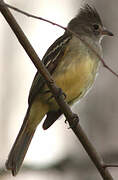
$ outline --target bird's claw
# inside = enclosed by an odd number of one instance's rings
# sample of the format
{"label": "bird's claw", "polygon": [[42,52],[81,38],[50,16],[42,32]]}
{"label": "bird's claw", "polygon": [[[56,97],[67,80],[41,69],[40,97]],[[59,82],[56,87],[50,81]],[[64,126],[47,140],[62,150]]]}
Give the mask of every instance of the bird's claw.
{"label": "bird's claw", "polygon": [[[78,115],[73,113],[73,118],[72,116],[73,122],[73,124],[69,126],[68,130],[69,129],[72,128],[70,129],[75,128],[76,128],[78,123],[79,123],[79,119]],[[66,118],[65,122],[67,125],[68,120]]]}
{"label": "bird's claw", "polygon": [[[64,99],[66,98],[66,94],[63,92],[61,88],[58,88],[58,92],[55,97],[58,98],[59,98],[59,96],[63,95]],[[53,97],[54,99],[54,95],[51,95],[48,99],[49,102]],[[50,93],[50,90],[46,90],[48,91],[45,91],[45,93]]]}

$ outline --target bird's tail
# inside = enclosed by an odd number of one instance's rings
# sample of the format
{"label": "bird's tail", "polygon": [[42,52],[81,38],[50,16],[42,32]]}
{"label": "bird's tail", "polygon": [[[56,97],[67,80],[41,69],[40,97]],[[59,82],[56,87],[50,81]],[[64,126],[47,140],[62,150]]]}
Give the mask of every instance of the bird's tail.
{"label": "bird's tail", "polygon": [[21,166],[27,151],[31,141],[36,129],[31,129],[27,128],[27,121],[29,114],[29,110],[28,110],[26,115],[22,126],[19,133],[13,146],[9,155],[8,159],[6,163],[6,167],[7,169],[12,171],[12,175],[15,176],[18,172]]}

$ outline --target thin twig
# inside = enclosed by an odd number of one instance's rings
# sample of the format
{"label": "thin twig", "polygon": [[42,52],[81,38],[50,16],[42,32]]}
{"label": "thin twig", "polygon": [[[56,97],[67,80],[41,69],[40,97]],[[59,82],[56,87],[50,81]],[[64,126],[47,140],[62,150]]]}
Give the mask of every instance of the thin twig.
{"label": "thin twig", "polygon": [[88,139],[85,133],[79,123],[75,128],[74,124],[75,120],[75,116],[66,102],[64,101],[63,96],[64,95],[57,96],[58,91],[58,87],[55,84],[52,78],[47,70],[40,60],[38,56],[34,50],[20,27],[17,23],[15,19],[7,7],[5,6],[3,1],[1,0],[0,1],[0,10],[2,14],[8,23],[18,39],[20,43],[25,50],[28,55],[32,61],[35,66],[41,74],[45,79],[47,84],[54,96],[61,109],[64,113],[70,125],[71,128],[72,126],[73,131],[76,135],[82,144],[84,148],[93,162],[100,173],[104,180],[113,180],[113,179],[110,173],[107,169],[103,167],[103,161],[101,157],[96,151],[92,144],[91,143]]}
{"label": "thin twig", "polygon": [[41,20],[51,24],[59,27],[65,30],[67,29],[67,28],[56,23],[41,17],[34,15],[31,14],[22,10],[10,5],[6,3],[4,3],[4,6],[8,6],[7,7],[20,13],[32,18]]}
{"label": "thin twig", "polygon": [[96,52],[94,48],[83,39],[77,34],[69,29],[52,21],[46,19],[38,16],[33,15],[29,13],[19,9],[6,3],[4,3],[4,6],[6,6],[11,9],[16,11],[26,16],[37,19],[41,20],[56,26],[62,29],[67,30],[73,34],[77,37],[88,47],[89,47],[89,50],[90,48],[99,59],[102,63],[105,68],[107,69],[114,75],[118,78],[118,74],[107,65],[102,57]]}
{"label": "thin twig", "polygon": [[104,164],[103,167],[105,168],[118,167],[118,164]]}

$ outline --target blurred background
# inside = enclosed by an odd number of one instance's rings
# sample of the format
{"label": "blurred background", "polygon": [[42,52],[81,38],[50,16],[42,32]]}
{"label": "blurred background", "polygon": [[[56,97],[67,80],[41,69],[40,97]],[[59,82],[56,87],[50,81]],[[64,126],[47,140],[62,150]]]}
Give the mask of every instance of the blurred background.
{"label": "blurred background", "polygon": [[[0,180],[11,180],[15,178],[5,171],[5,162],[6,160],[20,128],[27,108],[27,100],[30,87],[36,71],[34,66],[4,19],[2,15],[0,15],[0,66]],[[64,123],[65,118],[62,116],[53,126],[46,131],[43,131],[41,123],[38,127],[23,164],[23,167],[15,179],[17,180],[26,179],[30,180],[34,179],[53,180],[63,179],[74,180],[78,179],[85,180],[97,180],[101,179],[100,175],[89,158],[82,146],[78,141],[71,129],[68,129],[68,125]],[[78,104],[78,103],[72,108],[74,112],[78,113],[80,117],[80,123],[96,149],[102,156],[105,162],[110,163],[118,163],[118,97],[118,79],[101,65],[99,75],[92,89],[86,97]],[[53,21],[61,25],[66,26],[70,19],[76,15],[82,2],[78,0],[64,0],[63,3],[59,0],[43,0],[37,1],[28,0],[28,2],[23,0],[7,0],[6,2],[23,10],[33,14]],[[105,62],[118,74],[118,10],[117,12],[118,2],[115,0],[111,1],[103,0],[95,1],[88,1],[88,3],[93,4],[101,15],[104,24],[109,30],[113,32],[115,36],[104,38],[103,43],[102,41]],[[49,24],[45,22],[29,18],[16,12],[12,11],[12,12],[15,17],[38,54],[40,58],[42,58],[47,49],[59,36],[63,34],[63,30],[55,26]],[[118,168],[110,168],[110,171],[115,179],[117,179],[118,173]]]}

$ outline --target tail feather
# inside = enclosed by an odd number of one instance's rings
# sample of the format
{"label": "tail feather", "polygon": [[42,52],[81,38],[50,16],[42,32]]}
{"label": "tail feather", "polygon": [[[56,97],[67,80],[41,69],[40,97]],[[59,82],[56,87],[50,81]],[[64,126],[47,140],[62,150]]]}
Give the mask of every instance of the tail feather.
{"label": "tail feather", "polygon": [[28,130],[27,125],[28,111],[25,118],[25,119],[19,133],[13,146],[9,155],[8,159],[6,163],[6,167],[7,169],[12,171],[12,175],[15,176],[18,172],[21,166],[27,151],[33,136],[35,132],[35,129],[29,129]]}

